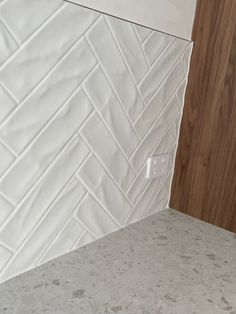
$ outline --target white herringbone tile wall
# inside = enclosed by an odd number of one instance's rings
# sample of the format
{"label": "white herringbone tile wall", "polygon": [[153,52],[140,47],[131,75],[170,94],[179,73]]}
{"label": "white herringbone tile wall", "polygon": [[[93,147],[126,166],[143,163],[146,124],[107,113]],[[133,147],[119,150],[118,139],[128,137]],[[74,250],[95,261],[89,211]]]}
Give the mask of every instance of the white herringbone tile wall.
{"label": "white herringbone tile wall", "polygon": [[[64,253],[88,243],[165,207],[168,201],[177,141],[192,45],[191,43],[77,6],[58,0],[0,0],[0,280],[2,281]],[[169,153],[171,157],[167,176],[151,181],[145,180],[145,164],[149,155]]]}

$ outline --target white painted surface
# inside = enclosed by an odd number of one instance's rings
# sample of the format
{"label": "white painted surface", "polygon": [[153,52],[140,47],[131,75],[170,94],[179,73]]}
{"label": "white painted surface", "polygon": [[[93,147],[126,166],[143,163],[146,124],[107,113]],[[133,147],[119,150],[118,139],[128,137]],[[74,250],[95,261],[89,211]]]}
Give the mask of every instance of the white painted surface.
{"label": "white painted surface", "polygon": [[196,4],[196,0],[69,0],[72,2],[92,8],[102,12],[106,13],[140,24],[184,39],[191,40],[192,30]]}
{"label": "white painted surface", "polygon": [[148,158],[147,163],[147,168],[146,179],[153,179],[158,178],[164,176],[166,176],[168,172],[168,168],[169,158],[170,158],[169,154],[163,154],[165,155],[153,156]]}
{"label": "white painted surface", "polygon": [[[192,43],[182,40],[116,19],[99,14],[92,10],[66,3],[60,0],[42,1],[17,0],[0,2],[0,17],[4,21],[0,35],[1,48],[4,52],[0,62],[0,175],[0,281],[4,280],[91,241],[99,238],[126,225],[143,218],[155,207],[157,211],[167,206],[176,148]],[[166,176],[148,182],[145,178],[147,157],[154,155],[170,153],[170,161]],[[12,16],[19,16],[20,21]]]}

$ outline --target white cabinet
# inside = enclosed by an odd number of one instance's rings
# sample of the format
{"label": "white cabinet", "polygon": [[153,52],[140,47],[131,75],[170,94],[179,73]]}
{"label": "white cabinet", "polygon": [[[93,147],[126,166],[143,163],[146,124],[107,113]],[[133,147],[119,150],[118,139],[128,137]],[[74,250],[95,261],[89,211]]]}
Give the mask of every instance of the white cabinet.
{"label": "white cabinet", "polygon": [[73,2],[112,15],[149,27],[185,39],[191,40],[192,27],[195,13],[196,0],[70,0]]}

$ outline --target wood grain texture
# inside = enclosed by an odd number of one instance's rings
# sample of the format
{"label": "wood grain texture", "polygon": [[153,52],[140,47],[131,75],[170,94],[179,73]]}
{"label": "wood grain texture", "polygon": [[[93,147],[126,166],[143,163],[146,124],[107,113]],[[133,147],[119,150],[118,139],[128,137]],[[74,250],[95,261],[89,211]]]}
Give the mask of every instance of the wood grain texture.
{"label": "wood grain texture", "polygon": [[193,37],[195,41],[186,96],[178,150],[177,155],[171,196],[170,207],[229,230],[236,232],[236,0],[198,0]]}

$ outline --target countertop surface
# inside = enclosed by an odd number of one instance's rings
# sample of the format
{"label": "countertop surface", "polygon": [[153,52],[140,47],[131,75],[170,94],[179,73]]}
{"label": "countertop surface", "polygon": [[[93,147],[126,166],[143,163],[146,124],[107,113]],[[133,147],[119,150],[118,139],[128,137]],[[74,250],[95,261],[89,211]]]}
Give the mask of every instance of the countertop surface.
{"label": "countertop surface", "polygon": [[38,268],[10,280],[0,285],[0,313],[17,313],[26,314],[30,313],[67,314],[73,313],[80,314],[112,314],[116,313],[145,314],[156,314],[160,313],[185,314],[197,313],[206,314],[229,313],[236,314],[236,235],[179,213],[175,211],[167,209],[139,222],[68,254],[54,260]]}

